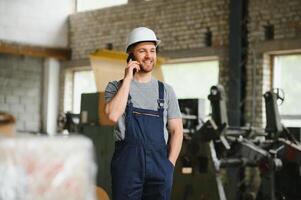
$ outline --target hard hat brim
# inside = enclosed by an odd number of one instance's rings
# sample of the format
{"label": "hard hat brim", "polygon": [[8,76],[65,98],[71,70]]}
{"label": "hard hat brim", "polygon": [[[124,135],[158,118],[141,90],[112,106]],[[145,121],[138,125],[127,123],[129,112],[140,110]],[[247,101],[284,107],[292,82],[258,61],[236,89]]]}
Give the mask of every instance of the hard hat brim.
{"label": "hard hat brim", "polygon": [[139,44],[137,43],[148,42],[154,42],[155,43],[155,47],[157,47],[161,42],[161,40],[144,40],[146,41],[141,41],[135,42],[131,44],[128,45],[126,49],[125,50],[127,54],[129,50],[132,46]]}

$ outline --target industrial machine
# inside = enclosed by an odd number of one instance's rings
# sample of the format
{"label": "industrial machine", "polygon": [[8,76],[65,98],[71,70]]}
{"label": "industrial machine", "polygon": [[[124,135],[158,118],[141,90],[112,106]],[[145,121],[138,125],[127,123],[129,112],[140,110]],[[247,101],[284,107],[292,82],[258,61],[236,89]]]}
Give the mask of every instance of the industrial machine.
{"label": "industrial machine", "polygon": [[[211,87],[208,98],[211,103],[212,111],[211,118],[184,140],[183,147],[175,172],[174,189],[172,199],[208,199],[212,200],[217,199],[223,200],[230,199],[234,199],[227,191],[227,181],[234,181],[234,185],[237,185],[235,199],[275,200],[284,199],[294,200],[301,199],[301,192],[297,190],[301,185],[300,167],[301,163],[301,145],[281,122],[278,110],[277,99],[281,99],[279,93],[274,91],[268,91],[264,95],[266,110],[266,128],[242,127],[229,127],[228,123],[226,102],[224,88],[220,85]],[[252,191],[245,182],[246,169],[251,169],[259,170],[260,176],[258,179],[259,184],[257,191]],[[295,169],[290,174],[288,169]]]}
{"label": "industrial machine", "polygon": [[205,99],[179,99],[179,104],[183,119],[184,137],[182,148],[176,165],[174,171],[173,189],[171,199],[174,200],[181,200],[218,199],[218,193],[213,164],[210,154],[210,149],[208,143],[194,138],[199,135],[198,130],[203,124],[205,117]]}

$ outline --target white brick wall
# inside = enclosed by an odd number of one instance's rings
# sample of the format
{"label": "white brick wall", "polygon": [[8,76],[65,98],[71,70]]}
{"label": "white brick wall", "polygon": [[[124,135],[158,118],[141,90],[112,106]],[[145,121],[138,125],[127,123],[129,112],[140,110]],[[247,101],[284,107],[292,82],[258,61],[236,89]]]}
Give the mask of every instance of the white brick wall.
{"label": "white brick wall", "polygon": [[41,107],[41,98],[42,76],[43,60],[35,58],[21,57],[5,55],[0,55],[0,110],[8,112],[12,114],[16,117],[17,121],[17,129],[24,131],[40,131]]}

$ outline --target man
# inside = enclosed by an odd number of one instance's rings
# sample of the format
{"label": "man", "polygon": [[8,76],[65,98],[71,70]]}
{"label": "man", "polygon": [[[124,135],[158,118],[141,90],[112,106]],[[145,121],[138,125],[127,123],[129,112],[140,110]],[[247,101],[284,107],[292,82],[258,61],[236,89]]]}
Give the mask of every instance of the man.
{"label": "man", "polygon": [[152,71],[156,62],[156,47],[160,42],[153,31],[144,27],[140,27],[133,30],[129,35],[126,48],[129,57],[123,80],[110,82],[107,87],[105,93],[106,106],[105,111],[110,120],[116,123],[115,130],[116,141],[115,150],[111,163],[112,185],[113,200],[168,200],[171,193],[173,170],[182,145],[183,134],[182,121],[177,99],[171,86],[161,82],[152,77]]}

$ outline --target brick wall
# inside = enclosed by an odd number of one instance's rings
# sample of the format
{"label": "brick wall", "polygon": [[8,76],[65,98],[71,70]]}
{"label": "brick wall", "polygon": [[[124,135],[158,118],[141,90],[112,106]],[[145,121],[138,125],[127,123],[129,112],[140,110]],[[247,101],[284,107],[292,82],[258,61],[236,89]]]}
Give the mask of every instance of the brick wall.
{"label": "brick wall", "polygon": [[17,129],[21,131],[33,131],[35,132],[40,131],[41,123],[41,98],[42,78],[43,60],[35,58],[12,56],[8,55],[0,54],[0,110],[8,112],[12,114],[16,117],[17,121]]}
{"label": "brick wall", "polygon": [[131,29],[138,26],[146,26],[153,29],[162,41],[162,45],[160,45],[160,50],[178,50],[198,48],[204,47],[204,34],[206,31],[206,27],[209,27],[213,33],[213,47],[225,46],[228,42],[228,10],[226,9],[228,5],[228,0],[192,0],[188,1],[178,0],[165,0],[137,1],[131,1],[126,5],[86,12],[74,14],[70,16],[70,43],[72,50],[72,59],[86,58],[89,54],[97,49],[106,47],[106,43],[113,43],[114,50],[124,50],[126,37]]}
{"label": "brick wall", "polygon": [[[70,16],[70,46],[72,49],[72,60],[86,59],[90,53],[99,48],[105,48],[107,43],[112,43],[115,50],[123,50],[125,44],[126,36],[131,29],[138,26],[146,26],[153,29],[161,40],[160,51],[163,55],[166,51],[171,56],[184,52],[181,57],[215,55],[219,57],[220,65],[220,76],[219,80],[221,84],[225,85],[227,92],[228,73],[229,61],[228,57],[229,19],[229,0],[154,0],[150,1],[136,0],[129,0],[129,4],[104,9],[74,14]],[[244,104],[246,121],[249,122],[253,121],[253,125],[262,126],[264,121],[264,111],[262,94],[266,90],[270,88],[270,57],[266,51],[271,50],[283,50],[283,45],[276,44],[264,41],[264,33],[263,26],[269,22],[275,26],[275,41],[282,40],[285,44],[287,40],[301,38],[301,0],[295,0],[286,1],[276,0],[268,0],[264,1],[254,0],[249,0],[248,39],[249,43],[247,67],[247,94]],[[204,42],[204,34],[206,31],[206,27],[209,27],[213,34],[212,38],[213,42],[212,47],[206,48]],[[286,50],[290,50],[291,46],[286,46]],[[267,46],[272,47],[265,49],[261,46]]]}
{"label": "brick wall", "polygon": [[[160,54],[164,56],[173,57],[218,56],[220,61],[220,82],[226,84],[227,79],[226,75],[227,71],[227,51],[226,47],[228,44],[228,9],[223,9],[228,7],[228,0],[191,0],[187,1],[181,0],[154,0],[150,1],[136,0],[130,0],[128,4],[124,5],[92,11],[79,13],[71,15],[69,19],[70,27],[70,46],[72,50],[72,61],[87,59],[89,54],[100,48],[105,48],[107,43],[112,43],[114,50],[124,51],[126,38],[129,31],[138,26],[145,26],[154,30],[162,42],[160,45]],[[212,32],[212,47],[205,47],[205,34],[208,26]]]}
{"label": "brick wall", "polygon": [[[273,52],[282,51],[288,52],[291,50],[301,50],[301,1],[297,0],[286,1],[276,0],[268,0],[264,1],[256,0],[249,0],[249,22],[248,27],[249,35],[248,39],[249,43],[247,73],[247,96],[245,108],[246,114],[246,118],[249,122],[253,120],[255,125],[262,125],[265,121],[265,111],[263,97],[262,98],[263,93],[272,87],[271,82],[271,56]],[[270,41],[265,41],[263,25],[264,26],[268,24],[274,25],[274,40]],[[255,83],[256,90],[254,91],[252,87],[252,83]],[[253,92],[255,96],[252,97]],[[252,115],[252,109],[253,111],[253,118]]]}

